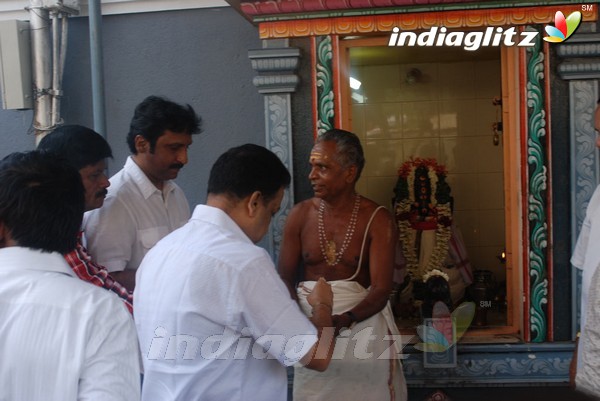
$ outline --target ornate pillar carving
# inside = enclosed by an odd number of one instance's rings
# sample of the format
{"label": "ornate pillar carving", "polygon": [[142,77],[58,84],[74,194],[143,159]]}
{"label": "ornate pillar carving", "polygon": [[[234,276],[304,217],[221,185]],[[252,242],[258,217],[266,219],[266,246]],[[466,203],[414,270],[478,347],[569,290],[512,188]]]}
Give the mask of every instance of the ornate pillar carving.
{"label": "ornate pillar carving", "polygon": [[317,136],[335,127],[335,100],[340,101],[335,99],[334,84],[334,73],[333,60],[334,56],[332,36],[319,36],[314,39],[313,50],[315,52],[314,81],[316,88],[317,109],[315,110],[317,119],[316,125]]}
{"label": "ornate pillar carving", "polygon": [[549,79],[544,63],[546,55],[541,44],[540,34],[538,35],[535,46],[525,49],[528,56],[526,61],[527,73],[527,156],[528,169],[527,173],[528,195],[528,229],[529,303],[528,307],[529,321],[529,335],[532,342],[545,342],[548,337],[549,322],[548,309],[549,262],[547,253],[549,242],[548,230],[549,224],[548,208],[549,204],[547,195],[548,187],[548,152],[547,111],[545,107],[545,80]]}
{"label": "ornate pillar carving", "polygon": [[[573,248],[578,236],[589,201],[596,187],[600,182],[598,150],[595,145],[593,114],[599,96],[598,81],[600,77],[600,33],[582,33],[573,36],[566,42],[557,47],[557,54],[562,60],[557,69],[561,78],[569,81],[569,100],[571,163],[570,179],[571,185],[571,216],[574,216],[571,227]],[[577,269],[572,269],[573,296],[572,301],[573,320],[572,325],[573,336],[578,329],[580,318],[581,275]]]}
{"label": "ornate pillar carving", "polygon": [[[248,54],[253,68],[259,74],[253,79],[253,83],[264,96],[264,106],[266,139],[265,146],[278,155],[293,177],[291,102],[291,93],[295,92],[299,82],[299,78],[295,73],[298,66],[300,55],[300,50],[296,48],[288,48],[288,40],[268,40],[263,42],[265,48],[257,50],[249,50]],[[293,205],[293,180],[285,192],[280,211],[274,216],[267,238],[267,246],[273,259],[277,261],[285,221]]]}

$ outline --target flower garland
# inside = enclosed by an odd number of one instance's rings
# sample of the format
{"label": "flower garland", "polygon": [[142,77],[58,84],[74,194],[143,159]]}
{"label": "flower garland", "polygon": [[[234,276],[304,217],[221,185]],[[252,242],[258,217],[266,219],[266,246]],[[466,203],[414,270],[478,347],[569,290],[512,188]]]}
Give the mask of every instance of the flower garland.
{"label": "flower garland", "polygon": [[425,284],[431,277],[439,276],[443,278],[448,282],[449,282],[449,278],[448,274],[444,272],[437,269],[433,269],[424,274],[422,280]]}
{"label": "flower garland", "polygon": [[[395,189],[396,197],[396,204],[395,209],[400,241],[406,262],[408,273],[413,279],[422,279],[433,271],[442,267],[447,256],[450,237],[452,219],[450,201],[451,203],[450,189],[446,181],[446,170],[433,159],[414,158],[404,163],[399,170],[399,178]],[[435,245],[427,264],[421,267],[414,244],[418,229],[416,221],[426,222],[435,225]]]}

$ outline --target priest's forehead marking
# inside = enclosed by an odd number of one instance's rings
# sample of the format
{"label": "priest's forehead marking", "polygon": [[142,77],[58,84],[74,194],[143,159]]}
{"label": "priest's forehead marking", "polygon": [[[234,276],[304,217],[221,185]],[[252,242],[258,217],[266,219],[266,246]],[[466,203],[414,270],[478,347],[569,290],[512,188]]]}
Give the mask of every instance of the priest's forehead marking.
{"label": "priest's forehead marking", "polygon": [[310,162],[315,162],[319,160],[327,161],[329,158],[329,156],[320,151],[318,151],[314,150],[316,151],[311,151],[310,158]]}

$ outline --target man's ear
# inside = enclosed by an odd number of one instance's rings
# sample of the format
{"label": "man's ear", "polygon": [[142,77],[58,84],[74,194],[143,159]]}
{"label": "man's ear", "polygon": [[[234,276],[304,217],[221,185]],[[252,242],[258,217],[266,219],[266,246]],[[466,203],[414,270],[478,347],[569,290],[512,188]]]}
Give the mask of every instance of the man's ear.
{"label": "man's ear", "polygon": [[5,224],[1,221],[0,222],[0,249],[3,248],[10,246],[14,246],[16,245],[12,239],[10,232]]}
{"label": "man's ear", "polygon": [[250,217],[254,217],[256,215],[258,208],[258,203],[263,201],[261,192],[259,191],[254,191],[248,198],[247,204],[248,214]]}
{"label": "man's ear", "polygon": [[150,144],[146,138],[145,138],[141,135],[137,135],[134,140],[136,151],[138,153],[148,153],[150,150]]}
{"label": "man's ear", "polygon": [[346,180],[347,183],[352,183],[356,181],[356,176],[358,172],[358,169],[356,165],[352,165],[347,169]]}

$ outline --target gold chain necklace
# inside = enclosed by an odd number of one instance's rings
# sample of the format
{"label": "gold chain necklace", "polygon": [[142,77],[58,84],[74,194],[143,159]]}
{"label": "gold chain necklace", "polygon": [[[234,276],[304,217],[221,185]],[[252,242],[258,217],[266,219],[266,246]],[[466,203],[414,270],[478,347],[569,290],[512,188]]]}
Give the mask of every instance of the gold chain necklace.
{"label": "gold chain necklace", "polygon": [[353,236],[358,217],[358,213],[360,205],[360,195],[356,193],[355,203],[344,239],[339,252],[336,252],[336,245],[333,239],[327,241],[324,225],[324,218],[325,202],[321,199],[318,211],[318,221],[319,243],[322,254],[326,262],[330,266],[334,266],[338,264],[349,245]]}

